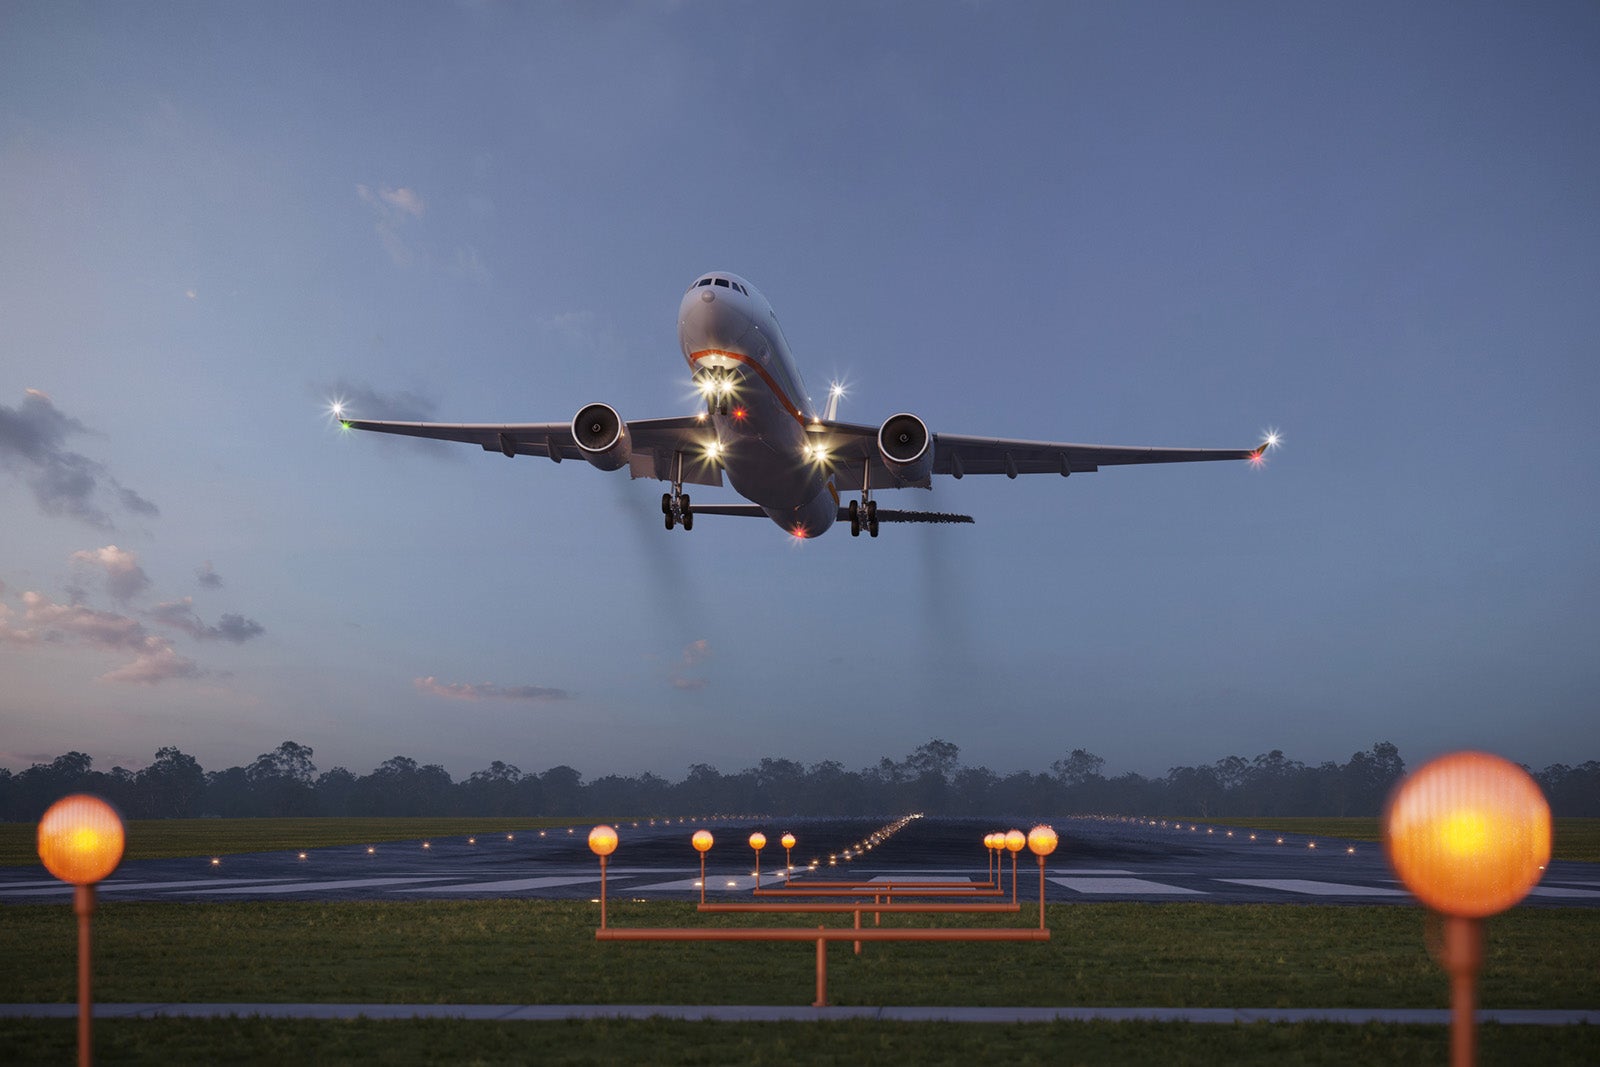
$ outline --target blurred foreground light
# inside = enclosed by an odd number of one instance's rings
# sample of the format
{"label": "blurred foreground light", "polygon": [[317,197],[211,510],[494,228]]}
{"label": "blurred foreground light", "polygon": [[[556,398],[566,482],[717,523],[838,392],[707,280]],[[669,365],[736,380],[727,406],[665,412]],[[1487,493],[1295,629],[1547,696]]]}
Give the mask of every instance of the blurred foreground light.
{"label": "blurred foreground light", "polygon": [[694,848],[699,852],[704,853],[709,851],[713,847],[714,841],[713,835],[708,831],[702,829],[695,832],[691,840]]}
{"label": "blurred foreground light", "polygon": [[590,848],[597,856],[604,857],[608,856],[614,852],[618,843],[618,834],[610,825],[598,825],[591,830],[588,836],[588,844]]}
{"label": "blurred foreground light", "polygon": [[49,872],[60,880],[79,885],[97,883],[115,870],[123,855],[125,840],[123,823],[114,808],[104,800],[87,794],[74,794],[59,800],[46,811],[38,826],[37,837],[38,854]]}
{"label": "blurred foreground light", "polygon": [[1031,829],[1027,837],[1027,845],[1032,852],[1041,858],[1054,852],[1058,844],[1058,836],[1051,826],[1040,824]]}
{"label": "blurred foreground light", "polygon": [[767,840],[764,834],[760,832],[755,832],[750,835],[749,840],[749,844],[752,849],[759,850],[765,847]]}
{"label": "blurred foreground light", "polygon": [[1410,891],[1428,906],[1447,915],[1480,918],[1499,913],[1519,902],[1538,881],[1551,856],[1551,819],[1549,806],[1537,784],[1522,768],[1496,755],[1469,751],[1443,756],[1423,766],[1399,785],[1390,801],[1384,820],[1386,845],[1391,865]]}
{"label": "blurred foreground light", "polygon": [[796,843],[796,837],[791,833],[785,833],[780,840],[781,845],[786,849],[792,849]]}
{"label": "blurred foreground light", "polygon": [[1019,829],[1014,829],[1007,832],[1004,836],[1004,848],[1013,853],[1018,853],[1027,845],[1028,837]]}

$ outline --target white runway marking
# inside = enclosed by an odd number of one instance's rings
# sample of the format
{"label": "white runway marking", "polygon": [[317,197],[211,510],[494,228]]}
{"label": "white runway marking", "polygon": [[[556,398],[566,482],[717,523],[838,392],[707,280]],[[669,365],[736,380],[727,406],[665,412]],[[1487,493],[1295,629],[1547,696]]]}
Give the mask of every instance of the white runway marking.
{"label": "white runway marking", "polygon": [[1103,877],[1091,878],[1069,877],[1049,877],[1050,881],[1076,892],[1087,894],[1144,894],[1205,895],[1204,891],[1170,885],[1133,877]]}
{"label": "white runway marking", "polygon": [[[205,879],[182,881],[120,882],[122,883],[104,882],[98,884],[97,889],[101,891],[128,890],[138,890],[185,889],[197,886],[254,885],[287,881],[281,878],[241,879],[223,879],[209,878]],[[0,894],[13,896],[36,895],[58,892],[71,892],[74,886],[56,881],[51,888],[25,889],[13,889],[9,887],[0,890]]]}
{"label": "white runway marking", "polygon": [[[637,891],[666,892],[687,891],[698,891],[700,880],[696,877],[688,879],[640,885],[631,885],[626,888],[629,893]],[[708,886],[718,886],[717,880],[708,875]]]}
{"label": "white runway marking", "polygon": [[[903,882],[923,880],[909,877],[904,874],[899,875],[878,875],[869,880],[874,883],[889,882]],[[945,876],[942,880],[950,881],[963,880],[970,883],[970,876],[955,874]],[[925,872],[928,873],[941,874],[945,872]]]}
{"label": "white runway marking", "polygon": [[488,882],[464,883],[392,890],[393,892],[433,893],[460,892],[498,892],[545,888],[593,882],[597,886],[600,880],[597,872],[590,876],[572,877],[550,876]]}
{"label": "white runway marking", "polygon": [[1057,872],[1064,877],[1090,877],[1113,876],[1133,876],[1135,872],[1122,869],[1071,869]]}
{"label": "white runway marking", "polygon": [[[1542,885],[1533,887],[1530,891],[1530,895],[1535,895],[1549,897],[1600,897],[1600,892],[1588,889],[1562,888]],[[1594,884],[1592,883],[1578,883],[1582,884]]]}
{"label": "white runway marking", "polygon": [[1227,883],[1308,895],[1323,896],[1403,896],[1408,894],[1403,890],[1300,879],[1216,879]]}
{"label": "white runway marking", "polygon": [[315,882],[294,882],[285,884],[259,885],[195,891],[196,895],[259,893],[275,893],[280,894],[362,888],[440,880],[438,876],[371,878]]}

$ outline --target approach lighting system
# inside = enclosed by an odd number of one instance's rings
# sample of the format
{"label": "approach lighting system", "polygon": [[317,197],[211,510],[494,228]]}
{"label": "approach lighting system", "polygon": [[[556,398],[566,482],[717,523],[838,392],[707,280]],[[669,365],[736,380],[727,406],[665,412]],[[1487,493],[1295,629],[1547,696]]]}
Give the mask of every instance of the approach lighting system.
{"label": "approach lighting system", "polygon": [[713,847],[714,841],[713,835],[709,831],[703,830],[697,830],[691,838],[693,847],[702,854],[708,851]]}
{"label": "approach lighting system", "polygon": [[52,875],[75,886],[74,911],[78,919],[78,1030],[79,1062],[82,1067],[92,1064],[92,919],[95,903],[95,885],[116,869],[124,853],[125,835],[122,819],[108,802],[88,794],[74,794],[57,801],[44,814],[37,829],[37,849],[41,860]]}
{"label": "approach lighting system", "polygon": [[1484,961],[1483,918],[1508,909],[1523,899],[1541,877],[1551,857],[1551,818],[1548,803],[1532,777],[1522,768],[1496,755],[1467,751],[1443,756],[1421,767],[1396,788],[1384,815],[1385,844],[1390,863],[1408,889],[1427,906],[1445,917],[1439,960],[1450,976],[1452,989],[1452,1063],[1458,1067],[1475,1063],[1475,983]]}
{"label": "approach lighting system", "polygon": [[1027,843],[1030,850],[1036,855],[1039,868],[1039,929],[1046,930],[1045,917],[1045,871],[1046,857],[1056,850],[1058,843],[1058,835],[1051,826],[1040,824],[1031,829],[1027,837]]}
{"label": "approach lighting system", "polygon": [[125,847],[125,834],[121,819],[109,803],[92,795],[78,794],[63,798],[49,808],[39,823],[37,842],[38,853],[46,869],[58,879],[80,886],[99,882],[113,872],[120,862]]}
{"label": "approach lighting system", "polygon": [[600,897],[600,929],[606,929],[607,905],[607,880],[606,875],[607,859],[616,849],[618,842],[618,834],[612,826],[602,824],[593,828],[588,837],[588,846],[599,857],[601,872]]}

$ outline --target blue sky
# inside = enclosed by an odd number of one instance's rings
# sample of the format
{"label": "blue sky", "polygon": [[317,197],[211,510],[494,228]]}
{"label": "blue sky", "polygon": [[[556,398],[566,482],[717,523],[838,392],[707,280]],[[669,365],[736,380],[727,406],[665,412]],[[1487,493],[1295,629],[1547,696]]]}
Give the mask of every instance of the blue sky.
{"label": "blue sky", "polygon": [[[466,774],[493,761],[679,777],[697,760],[735,771],[767,755],[865,765],[941,736],[993,769],[1041,768],[1078,746],[1139,773],[1272,749],[1315,763],[1392,739],[1410,760],[1470,745],[1538,766],[1600,757],[1595,341],[1600,335],[1600,11],[1591,4],[548,4],[174,5],[5,4],[0,46],[0,764],[16,769],[74,748],[135,768],[172,743],[219,769],[293,739],[360,773],[398,753]],[[337,433],[325,410],[337,393],[359,414],[464,421],[563,420],[596,399],[635,419],[693,411],[674,330],[681,290],[711,268],[747,276],[773,301],[814,394],[846,380],[845,417],[867,423],[910,409],[937,431],[1121,444],[1245,447],[1276,426],[1287,442],[1263,473],[1239,464],[1113,470],[1071,479],[963,479],[902,499],[977,516],[978,524],[792,543],[768,523],[706,518],[690,535],[661,529],[656,483],[470,449]]]}

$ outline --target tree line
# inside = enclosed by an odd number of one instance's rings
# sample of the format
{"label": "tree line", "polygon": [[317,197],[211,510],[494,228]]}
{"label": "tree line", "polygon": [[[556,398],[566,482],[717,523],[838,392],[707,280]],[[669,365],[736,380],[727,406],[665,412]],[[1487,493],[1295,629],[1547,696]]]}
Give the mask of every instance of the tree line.
{"label": "tree line", "polygon": [[[304,816],[642,816],[758,812],[774,815],[840,816],[913,811],[936,815],[1059,815],[1093,813],[1188,817],[1375,816],[1406,767],[1395,745],[1382,741],[1342,763],[1303,764],[1276,750],[1247,759],[1232,755],[1205,765],[1174,767],[1156,778],[1130,772],[1107,778],[1103,758],[1079,748],[1052,762],[1048,771],[1020,771],[1003,776],[983,766],[963,766],[957,745],[934,738],[898,761],[888,757],[856,771],[830,760],[809,764],[767,757],[754,766],[729,775],[706,763],[693,764],[676,783],[648,772],[635,776],[608,775],[586,782],[578,771],[564,764],[534,774],[499,760],[457,782],[440,766],[396,755],[360,777],[342,766],[318,773],[310,747],[288,740],[246,765],[208,772],[179,748],[164,746],[142,770],[95,771],[91,756],[74,751],[16,773],[0,768],[0,820],[34,822],[55,799],[72,792],[93,792],[113,802],[129,818]],[[1554,764],[1534,773],[1557,815],[1600,816],[1600,760],[1577,765]]]}

